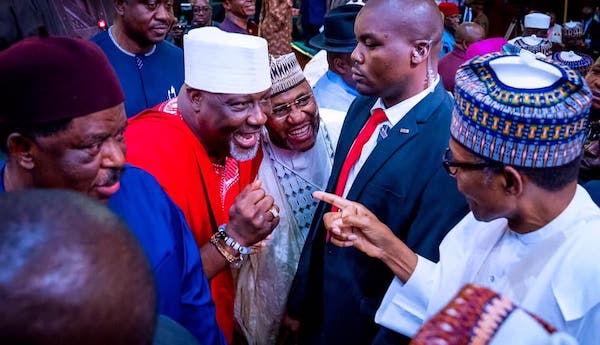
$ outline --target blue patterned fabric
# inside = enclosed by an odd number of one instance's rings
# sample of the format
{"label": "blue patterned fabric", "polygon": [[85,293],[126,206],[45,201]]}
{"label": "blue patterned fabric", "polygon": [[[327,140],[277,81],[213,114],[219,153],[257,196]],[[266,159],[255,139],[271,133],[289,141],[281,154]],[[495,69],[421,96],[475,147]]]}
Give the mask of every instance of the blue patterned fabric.
{"label": "blue patterned fabric", "polygon": [[[451,124],[451,134],[453,138],[479,155],[513,166],[540,168],[565,165],[580,156],[585,137],[591,98],[591,92],[580,75],[576,71],[548,59],[538,61],[557,68],[561,75],[560,79],[548,87],[532,89],[518,89],[502,83],[490,63],[498,59],[509,56],[519,57],[511,54],[491,53],[474,59],[459,68],[457,74],[455,92],[456,101]],[[537,73],[544,73],[542,69],[532,65],[529,78]],[[515,59],[515,64],[525,63]]]}

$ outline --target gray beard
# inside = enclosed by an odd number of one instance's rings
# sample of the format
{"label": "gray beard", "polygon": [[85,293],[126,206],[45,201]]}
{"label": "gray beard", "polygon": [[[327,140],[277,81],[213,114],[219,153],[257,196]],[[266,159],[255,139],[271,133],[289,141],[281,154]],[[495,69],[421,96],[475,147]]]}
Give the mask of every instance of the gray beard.
{"label": "gray beard", "polygon": [[231,157],[237,161],[245,161],[253,159],[256,155],[259,146],[259,142],[257,141],[256,145],[249,149],[243,149],[239,147],[235,144],[234,140],[229,141],[229,150]]}

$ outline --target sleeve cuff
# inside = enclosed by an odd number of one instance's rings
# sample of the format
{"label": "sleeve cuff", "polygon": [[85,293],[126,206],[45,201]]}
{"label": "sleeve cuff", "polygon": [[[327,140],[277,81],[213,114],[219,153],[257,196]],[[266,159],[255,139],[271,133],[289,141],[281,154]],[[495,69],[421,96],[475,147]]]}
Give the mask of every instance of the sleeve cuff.
{"label": "sleeve cuff", "polygon": [[383,300],[375,316],[375,321],[379,324],[394,331],[410,337],[413,337],[424,322],[429,301],[432,286],[435,280],[437,265],[423,257],[418,256],[417,266],[408,281],[404,285],[397,277],[393,280],[385,295]]}

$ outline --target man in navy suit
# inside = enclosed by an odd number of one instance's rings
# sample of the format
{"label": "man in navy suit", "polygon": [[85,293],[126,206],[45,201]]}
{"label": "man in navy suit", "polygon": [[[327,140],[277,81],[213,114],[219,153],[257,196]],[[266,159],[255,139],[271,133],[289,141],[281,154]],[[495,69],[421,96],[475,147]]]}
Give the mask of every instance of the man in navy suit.
{"label": "man in navy suit", "polygon": [[[370,0],[357,16],[355,27],[358,44],[352,54],[354,79],[361,94],[350,107],[343,125],[327,190],[363,204],[369,209],[414,251],[434,261],[438,260],[438,245],[444,236],[468,211],[465,200],[458,192],[455,181],[446,174],[441,163],[449,139],[452,99],[444,89],[437,71],[443,26],[439,11],[433,1],[413,0]],[[280,337],[299,331],[299,344],[344,344],[401,343],[399,336],[374,324],[374,315],[394,275],[386,266],[352,248],[340,248],[328,242],[322,219],[324,213],[330,211],[330,206],[321,203],[317,209],[303,251],[288,301],[288,308]],[[358,152],[358,158],[354,163],[355,146],[363,144],[364,134],[369,126],[376,128]],[[386,117],[375,125],[370,121],[383,111]]]}

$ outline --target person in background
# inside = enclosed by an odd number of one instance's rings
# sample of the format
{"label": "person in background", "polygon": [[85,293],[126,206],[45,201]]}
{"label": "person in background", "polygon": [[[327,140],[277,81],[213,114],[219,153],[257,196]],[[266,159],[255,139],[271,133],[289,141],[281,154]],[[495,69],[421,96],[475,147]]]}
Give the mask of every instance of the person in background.
{"label": "person in background", "polygon": [[438,66],[438,70],[443,82],[444,88],[448,91],[453,92],[455,81],[455,75],[458,68],[461,65],[467,60],[465,54],[468,47],[474,43],[484,39],[484,29],[479,25],[473,22],[461,23],[455,33],[455,38],[456,42],[453,50],[440,59]]}
{"label": "person in background", "polygon": [[550,16],[545,14],[536,12],[527,14],[524,18],[524,29],[523,36],[513,38],[508,42],[511,44],[534,53],[540,53],[546,56],[552,56],[552,43],[547,38],[547,32],[550,26]]}
{"label": "person in background", "polygon": [[598,14],[598,8],[595,9],[589,6],[584,6],[581,13],[583,38],[588,52],[593,58],[598,58],[600,55],[600,14]]}
{"label": "person in background", "polygon": [[[256,255],[252,255],[248,264],[241,267],[237,276],[236,293],[236,319],[248,345],[275,345],[289,290],[306,237],[318,202],[312,198],[312,191],[324,190],[331,171],[334,149],[327,128],[320,118],[319,109],[315,101],[309,84],[305,79],[295,55],[291,54],[271,58],[271,68],[272,91],[271,100],[273,110],[267,121],[262,137],[263,158],[258,175],[267,193],[271,194],[280,208],[279,214],[280,222],[263,248]],[[262,311],[257,315],[256,310]]]}
{"label": "person in background", "polygon": [[124,96],[113,68],[98,46],[88,41],[63,37],[27,38],[0,53],[0,101],[6,104],[0,111],[0,150],[7,153],[7,162],[0,161],[0,193],[36,188],[67,189],[77,191],[108,204],[109,208],[125,221],[142,246],[154,272],[159,295],[157,307],[159,313],[168,316],[188,329],[202,342],[208,344],[224,344],[224,338],[216,323],[214,303],[211,299],[208,282],[202,270],[202,263],[189,227],[180,211],[153,178],[141,169],[125,164],[125,146],[123,140],[126,120],[123,103]]}
{"label": "person in background", "polygon": [[261,20],[259,26],[259,36],[264,38],[268,41],[269,54],[275,56],[285,55],[292,52],[291,42],[292,40],[292,22],[293,0],[264,0],[261,9]]}
{"label": "person in background", "polygon": [[357,14],[362,9],[362,5],[342,5],[328,12],[324,19],[324,31],[311,39],[310,44],[327,52],[327,61],[328,69],[326,73],[317,80],[313,87],[314,96],[319,108],[333,109],[345,113],[358,94],[356,90],[356,83],[352,78],[352,68],[354,64],[350,56],[357,43],[354,33],[354,25]]}
{"label": "person in background", "polygon": [[[204,271],[210,280],[212,294],[216,305],[217,319],[229,343],[233,339],[234,317],[234,287],[232,271],[247,263],[249,253],[279,224],[278,207],[256,179],[261,159],[259,152],[261,131],[271,112],[270,92],[271,84],[267,45],[264,39],[249,35],[229,33],[213,27],[205,27],[192,30],[184,36],[186,72],[186,80],[177,97],[148,110],[129,120],[124,139],[128,145],[127,160],[151,173],[182,210],[190,226],[201,254]],[[201,58],[206,56],[211,51],[210,63],[197,63]]]}
{"label": "person in background", "polygon": [[252,17],[254,16],[256,11],[255,0],[223,0],[222,5],[225,11],[225,17],[223,21],[219,26],[220,29],[226,32],[242,34],[258,35],[258,25],[252,21]]}
{"label": "person in background", "polygon": [[561,46],[563,42],[562,41],[562,27],[560,24],[556,23],[556,16],[555,12],[548,12],[547,14],[550,18],[550,23],[546,38],[551,42],[556,45]]}
{"label": "person in background", "polygon": [[[331,202],[343,211],[326,213],[324,221],[336,245],[343,247],[353,246],[374,258],[383,260],[396,275],[376,313],[376,322],[408,336],[413,336],[425,320],[441,309],[464,284],[474,283],[497,291],[577,340],[581,344],[593,344],[600,334],[597,323],[600,317],[600,291],[596,288],[600,275],[600,267],[596,264],[600,258],[600,210],[577,180],[584,143],[592,94],[582,77],[568,67],[544,58],[538,59],[523,51],[520,55],[495,53],[472,59],[457,71],[455,96],[456,104],[450,128],[451,138],[442,162],[448,173],[456,179],[459,189],[467,199],[471,212],[448,233],[439,247],[440,261],[435,263],[414,253],[364,206],[324,192],[315,192],[316,198]],[[523,141],[523,136],[540,139]]]}
{"label": "person in background", "polygon": [[460,14],[458,6],[454,3],[448,2],[441,2],[438,6],[440,11],[443,15],[444,19],[444,29],[442,39],[442,48],[439,56],[440,58],[444,56],[453,50],[455,45],[455,33],[458,28],[460,21]]}
{"label": "person in background", "polygon": [[88,39],[106,29],[113,21],[114,13],[112,0],[89,1],[85,0],[7,0],[0,2],[0,50],[6,49],[11,45],[27,37],[37,36],[41,28],[52,35]]}
{"label": "person in background", "polygon": [[563,24],[563,45],[562,49],[568,51],[573,51],[577,53],[581,53],[587,51],[587,47],[584,38],[583,26],[581,22],[575,21],[570,21]]}
{"label": "person in background", "polygon": [[191,0],[192,12],[192,19],[189,23],[184,18],[173,25],[170,34],[170,38],[174,44],[183,49],[183,35],[193,29],[208,26],[212,26],[219,27],[219,23],[213,21],[212,14],[213,14],[212,7],[210,0]]}
{"label": "person in background", "polygon": [[0,289],[3,306],[0,310],[0,342],[4,344],[55,345],[63,344],[111,345],[151,345],[155,330],[157,293],[151,269],[143,251],[124,223],[104,206],[78,193],[54,190],[31,190],[0,194]]}
{"label": "person in background", "polygon": [[579,176],[580,180],[588,191],[596,203],[600,206],[600,58],[595,61],[586,76],[586,80],[592,93],[592,102],[590,116],[590,122],[581,164],[581,168]]}
{"label": "person in background", "polygon": [[93,37],[92,41],[99,45],[108,58],[116,72],[126,97],[125,106],[127,117],[131,117],[143,110],[176,96],[176,92],[183,83],[183,54],[180,48],[165,40],[166,36],[175,21],[172,8],[173,0],[158,0],[150,2],[142,0],[114,0],[115,18],[114,24],[105,31]]}
{"label": "person in background", "polygon": [[[355,30],[358,43],[352,54],[354,79],[361,97],[357,97],[348,111],[337,146],[331,175],[326,190],[369,205],[381,219],[394,230],[394,236],[408,241],[413,249],[433,260],[437,260],[439,242],[445,234],[467,211],[466,202],[458,191],[454,180],[448,176],[439,162],[447,145],[452,107],[451,96],[444,89],[437,71],[443,24],[439,9],[433,1],[414,0],[369,0],[356,17]],[[281,338],[298,336],[301,344],[340,344],[401,343],[396,335],[379,327],[373,322],[376,310],[393,275],[386,266],[353,249],[338,248],[329,241],[321,218],[330,208],[321,202],[316,209],[287,302],[287,315],[282,323]]]}
{"label": "person in background", "polygon": [[471,6],[473,18],[473,22],[480,25],[484,30],[486,39],[489,34],[489,26],[490,26],[488,18],[484,11],[485,11],[485,0],[471,0]]}

